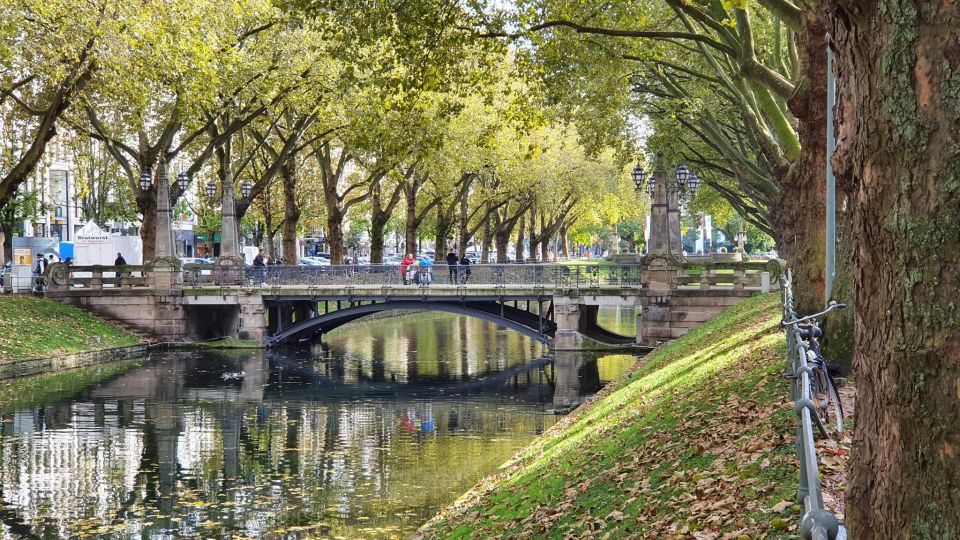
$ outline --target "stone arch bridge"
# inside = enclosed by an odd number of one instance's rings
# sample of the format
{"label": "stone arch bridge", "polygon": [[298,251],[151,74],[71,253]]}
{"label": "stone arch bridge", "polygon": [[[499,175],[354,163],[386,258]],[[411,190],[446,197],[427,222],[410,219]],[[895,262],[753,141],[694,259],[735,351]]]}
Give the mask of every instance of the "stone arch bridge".
{"label": "stone arch bridge", "polygon": [[[396,266],[275,266],[255,268],[227,264],[182,266],[174,259],[161,259],[143,266],[50,266],[45,277],[45,296],[78,306],[125,323],[165,340],[199,340],[233,336],[271,346],[320,339],[324,333],[370,315],[392,310],[425,310],[449,312],[480,318],[528,335],[559,350],[641,347],[676,338],[752,294],[770,290],[780,273],[777,263],[665,263],[610,265],[549,264],[473,265],[468,276],[439,265],[405,284]],[[636,308],[637,335],[619,335],[596,324],[599,306],[624,306]]]}

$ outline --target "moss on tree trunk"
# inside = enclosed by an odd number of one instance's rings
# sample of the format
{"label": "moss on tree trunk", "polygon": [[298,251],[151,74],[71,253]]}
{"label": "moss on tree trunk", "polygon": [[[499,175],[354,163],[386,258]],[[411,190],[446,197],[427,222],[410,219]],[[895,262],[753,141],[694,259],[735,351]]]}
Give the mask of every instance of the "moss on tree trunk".
{"label": "moss on tree trunk", "polygon": [[845,116],[839,139],[842,151],[836,161],[853,178],[856,313],[854,371],[858,386],[857,420],[846,505],[850,538],[960,538],[960,354],[960,175],[960,4],[944,2],[917,3],[894,0],[871,4],[849,0],[837,2],[834,29],[839,74],[838,87]]}

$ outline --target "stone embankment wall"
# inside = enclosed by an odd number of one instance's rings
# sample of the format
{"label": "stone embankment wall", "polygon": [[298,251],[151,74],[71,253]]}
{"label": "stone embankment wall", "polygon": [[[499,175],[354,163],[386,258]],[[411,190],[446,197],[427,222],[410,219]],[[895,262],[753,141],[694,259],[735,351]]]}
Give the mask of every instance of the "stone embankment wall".
{"label": "stone embankment wall", "polygon": [[12,359],[0,362],[0,380],[5,380],[33,375],[53,373],[64,371],[76,368],[87,367],[122,360],[141,357],[147,354],[151,348],[157,346],[149,344],[139,344],[135,345],[88,351],[46,358]]}

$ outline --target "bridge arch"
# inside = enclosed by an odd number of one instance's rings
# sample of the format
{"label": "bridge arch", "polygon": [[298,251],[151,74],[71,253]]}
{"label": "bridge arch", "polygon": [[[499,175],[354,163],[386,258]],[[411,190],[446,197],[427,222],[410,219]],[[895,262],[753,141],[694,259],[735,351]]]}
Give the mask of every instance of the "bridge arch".
{"label": "bridge arch", "polygon": [[468,316],[492,322],[502,327],[516,331],[543,343],[547,343],[553,338],[557,325],[545,315],[543,316],[501,303],[489,301],[467,302],[469,303],[403,300],[404,301],[387,301],[353,306],[317,316],[294,324],[267,338],[267,346],[272,347],[282,343],[311,337],[317,334],[322,334],[354,321],[373,314],[391,310],[437,311]]}

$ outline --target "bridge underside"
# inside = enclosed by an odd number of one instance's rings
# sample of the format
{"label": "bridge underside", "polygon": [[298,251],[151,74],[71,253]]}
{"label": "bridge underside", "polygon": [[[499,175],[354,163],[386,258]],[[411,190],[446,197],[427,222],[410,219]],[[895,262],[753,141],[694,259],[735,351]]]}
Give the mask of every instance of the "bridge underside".
{"label": "bridge underside", "polygon": [[[519,332],[541,342],[549,342],[554,336],[557,326],[553,319],[552,301],[544,297],[535,300],[517,301],[512,304],[490,300],[461,301],[426,300],[383,300],[366,303],[349,302],[346,307],[339,306],[335,310],[319,313],[319,306],[331,307],[329,301],[316,303],[313,311],[315,316],[304,316],[305,310],[301,309],[297,321],[287,327],[282,324],[285,317],[282,303],[277,303],[272,311],[279,324],[270,325],[275,330],[267,339],[267,347],[316,339],[323,334],[366,316],[392,310],[424,310],[450,313],[479,318]],[[525,301],[526,309],[519,308]],[[293,309],[287,312],[292,314],[297,310]]]}

